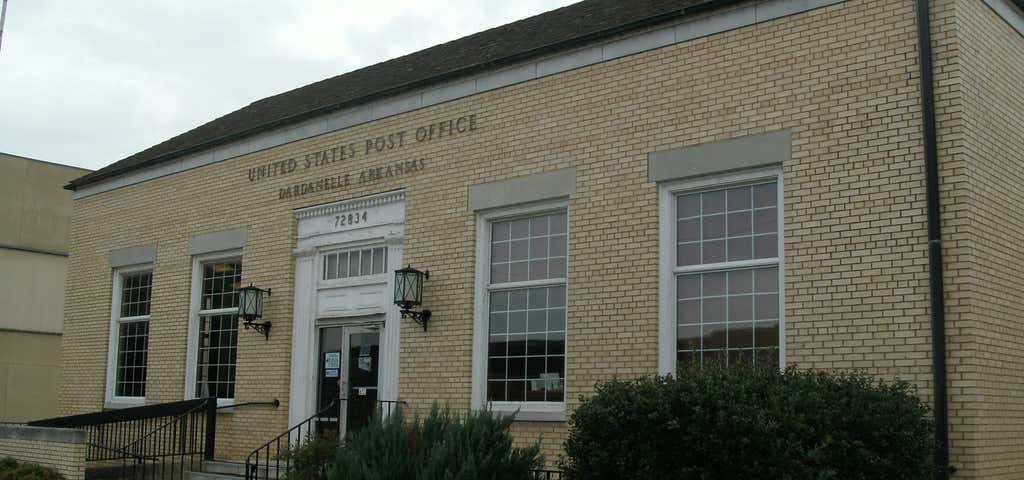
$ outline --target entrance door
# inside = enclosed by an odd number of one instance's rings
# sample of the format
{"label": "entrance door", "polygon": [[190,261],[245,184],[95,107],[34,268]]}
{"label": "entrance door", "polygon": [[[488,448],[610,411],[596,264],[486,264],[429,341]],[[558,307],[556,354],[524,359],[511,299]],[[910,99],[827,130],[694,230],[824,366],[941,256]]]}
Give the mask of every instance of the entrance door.
{"label": "entrance door", "polygon": [[346,360],[343,370],[342,391],[343,432],[358,431],[368,424],[374,412],[378,400],[380,335],[379,328],[373,329],[365,327],[345,328]]}
{"label": "entrance door", "polygon": [[337,400],[339,406],[338,410],[332,409],[318,419],[318,428],[321,432],[338,431],[342,436],[347,432],[357,431],[369,423],[377,404],[380,366],[380,326],[359,325],[325,327],[320,329],[319,382],[317,407],[320,412]]}

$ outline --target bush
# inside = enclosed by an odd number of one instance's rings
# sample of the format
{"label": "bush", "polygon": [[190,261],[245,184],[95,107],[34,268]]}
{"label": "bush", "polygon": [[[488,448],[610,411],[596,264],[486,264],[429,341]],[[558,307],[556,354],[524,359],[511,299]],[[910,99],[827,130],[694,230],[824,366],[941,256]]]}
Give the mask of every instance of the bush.
{"label": "bush", "polygon": [[330,462],[336,454],[339,444],[336,431],[328,431],[327,433],[321,434],[312,433],[307,436],[305,441],[284,451],[279,457],[280,462],[288,462],[289,468],[285,476],[285,480],[326,480]]}
{"label": "bush", "polygon": [[916,397],[907,382],[883,383],[859,374],[834,374],[772,369],[713,369],[682,371],[677,378],[661,377],[603,383],[572,415],[563,468],[568,479],[652,479],[766,478],[799,480],[932,479],[932,426],[928,407]]}
{"label": "bush", "polygon": [[0,480],[65,480],[64,477],[55,470],[51,468],[27,463],[19,463],[10,457],[0,459]]}
{"label": "bush", "polygon": [[464,416],[452,414],[448,409],[440,410],[435,406],[425,419],[416,419],[408,426],[400,409],[387,418],[376,418],[365,428],[350,435],[338,453],[329,475],[331,480],[528,480],[533,470],[539,468],[543,461],[538,444],[525,448],[514,448],[508,430],[512,422],[512,417],[500,417],[488,411],[471,412]]}

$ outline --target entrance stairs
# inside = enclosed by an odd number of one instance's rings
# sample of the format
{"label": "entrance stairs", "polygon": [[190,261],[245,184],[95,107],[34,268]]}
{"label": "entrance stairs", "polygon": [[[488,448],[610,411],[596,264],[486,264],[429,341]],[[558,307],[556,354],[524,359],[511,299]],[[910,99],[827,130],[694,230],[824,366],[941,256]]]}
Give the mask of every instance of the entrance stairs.
{"label": "entrance stairs", "polygon": [[[204,461],[199,471],[187,472],[186,480],[245,480],[245,463],[232,461]],[[264,480],[271,478],[284,477],[286,471],[282,466],[280,475],[275,475],[277,469],[273,468],[269,469],[271,475],[267,476],[268,468],[260,468],[257,477],[258,480]]]}

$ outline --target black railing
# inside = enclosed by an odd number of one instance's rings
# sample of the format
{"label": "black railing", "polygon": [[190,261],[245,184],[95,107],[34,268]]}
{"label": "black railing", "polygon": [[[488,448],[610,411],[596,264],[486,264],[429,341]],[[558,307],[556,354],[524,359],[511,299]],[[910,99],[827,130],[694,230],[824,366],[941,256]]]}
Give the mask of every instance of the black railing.
{"label": "black railing", "polygon": [[229,404],[217,407],[218,410],[232,410],[236,408],[255,406],[271,406],[276,408],[280,407],[280,401],[277,399],[269,401],[255,401],[240,403],[233,404]]}
{"label": "black railing", "polygon": [[27,426],[77,429],[87,431],[86,465],[119,470],[118,479],[184,479],[185,472],[196,470],[204,460],[213,460],[216,432],[216,398],[200,399],[48,419],[31,422]]}
{"label": "black railing", "polygon": [[[343,407],[350,399],[335,399],[326,407],[251,452],[248,456],[245,463],[246,480],[279,480],[285,477],[291,468],[291,450],[314,438],[318,435],[327,438],[340,438],[339,430],[343,419]],[[379,408],[383,415],[390,415],[404,401],[367,400],[370,404],[370,408]],[[356,402],[352,402],[348,408],[354,408]],[[360,406],[367,402],[359,402]]]}

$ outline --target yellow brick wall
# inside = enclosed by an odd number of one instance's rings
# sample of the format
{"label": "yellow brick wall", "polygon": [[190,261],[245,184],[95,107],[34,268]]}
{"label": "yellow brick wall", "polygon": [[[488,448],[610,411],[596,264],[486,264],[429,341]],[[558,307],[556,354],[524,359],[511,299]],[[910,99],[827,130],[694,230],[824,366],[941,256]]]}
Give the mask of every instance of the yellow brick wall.
{"label": "yellow brick wall", "polygon": [[970,389],[969,375],[964,369],[966,357],[971,356],[963,321],[971,315],[969,304],[970,293],[966,280],[974,267],[967,261],[969,250],[966,234],[969,228],[970,215],[966,207],[968,200],[967,177],[964,173],[966,165],[960,146],[963,135],[963,97],[960,85],[960,43],[957,37],[957,0],[931,1],[933,52],[933,65],[940,177],[940,196],[944,266],[944,282],[946,311],[948,383],[949,431],[951,463],[958,469],[957,478],[963,477],[970,478],[970,472],[963,470],[965,464],[971,462],[963,438],[972,433],[965,430],[962,421],[966,398],[964,394]]}
{"label": "yellow brick wall", "polygon": [[1024,37],[980,0],[960,0],[956,3],[956,26],[959,54],[959,86],[962,111],[958,134],[950,138],[960,170],[958,176],[964,183],[961,220],[955,231],[963,246],[959,260],[963,266],[959,282],[962,300],[955,306],[966,312],[954,322],[961,337],[959,347],[955,353],[958,375],[951,377],[955,440],[953,444],[961,459],[956,464],[964,478],[1017,479],[1024,475],[1024,336],[1024,196],[1024,90],[1020,87],[1024,74]]}
{"label": "yellow brick wall", "polygon": [[86,443],[70,443],[8,438],[0,437],[0,459],[10,457],[22,462],[36,464],[55,469],[68,480],[84,480],[86,449]]}
{"label": "yellow brick wall", "polygon": [[[658,290],[657,185],[647,181],[647,153],[780,129],[793,130],[793,158],[783,166],[788,363],[804,368],[858,369],[887,378],[900,377],[914,382],[927,399],[931,390],[924,172],[913,1],[853,0],[846,3],[727,32],[415,111],[75,201],[65,327],[63,411],[69,414],[99,410],[103,403],[111,282],[107,256],[112,248],[157,243],[150,336],[148,404],[182,399],[191,267],[187,246],[191,235],[247,225],[249,234],[243,255],[243,281],[275,289],[265,314],[275,324],[269,341],[251,331],[239,333],[237,401],[282,400],[281,409],[243,408],[220,417],[218,456],[236,459],[286,427],[296,222],[291,209],[400,188],[407,189],[405,261],[432,270],[424,301],[435,314],[426,333],[410,322],[402,326],[400,397],[422,412],[434,401],[461,409],[470,407],[473,311],[475,218],[466,203],[470,185],[568,167],[577,169],[577,189],[570,201],[570,240],[567,398],[570,412],[597,381],[657,372]],[[325,175],[346,174],[393,162],[424,158],[428,167],[424,171],[281,201],[277,189],[319,174],[276,177],[249,183],[248,168],[469,113],[477,114],[478,131],[343,161],[322,170]],[[543,435],[543,447],[553,461],[559,455],[567,429],[560,423],[517,423],[514,429],[521,444]],[[956,197],[956,183],[949,183],[945,194]],[[943,111],[956,118],[956,107]]]}

